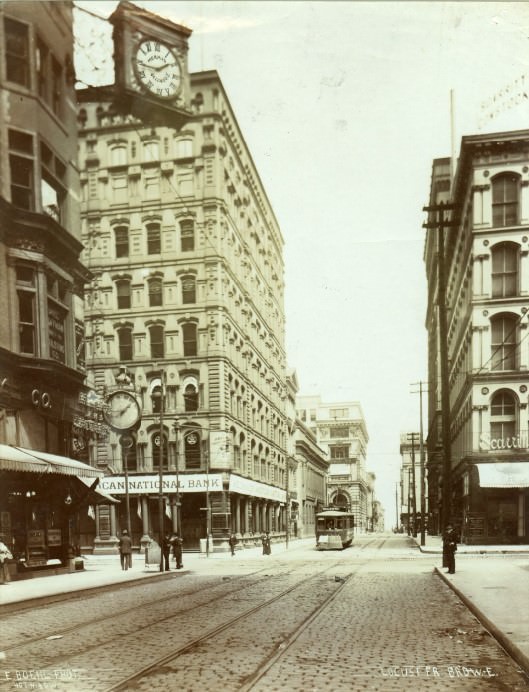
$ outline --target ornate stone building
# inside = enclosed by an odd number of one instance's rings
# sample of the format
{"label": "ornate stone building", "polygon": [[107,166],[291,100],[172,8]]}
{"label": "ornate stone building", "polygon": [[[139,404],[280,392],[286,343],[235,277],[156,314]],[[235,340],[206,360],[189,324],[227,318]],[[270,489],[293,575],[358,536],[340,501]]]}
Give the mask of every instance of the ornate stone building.
{"label": "ornate stone building", "polygon": [[[527,335],[529,282],[529,130],[463,137],[455,176],[451,185],[449,158],[434,160],[430,190],[430,206],[448,202],[454,210],[444,214],[444,253],[439,255],[439,212],[430,212],[424,255],[428,282],[428,304],[426,322],[429,338],[429,381],[428,492],[433,521],[430,530],[441,530],[439,509],[444,501],[449,506],[451,518],[460,529],[463,541],[470,543],[527,543],[529,535],[529,461],[528,423],[529,353]],[[446,347],[449,401],[448,407],[450,455],[443,458],[441,375],[442,346]],[[446,344],[441,342],[438,308],[442,295],[439,279],[439,256],[444,257],[446,285],[447,329]]]}
{"label": "ornate stone building", "polygon": [[[238,533],[241,543],[253,544],[261,531],[268,530],[278,536],[285,533],[287,437],[283,289],[283,239],[271,206],[218,74],[212,71],[190,75],[192,113],[183,127],[155,126],[117,113],[112,106],[112,88],[79,91],[82,227],[85,246],[84,260],[95,276],[85,299],[87,364],[91,388],[102,398],[128,379],[142,404],[142,419],[127,455],[133,539],[137,546],[158,535],[159,527],[182,532],[186,548],[197,546],[209,528],[216,549],[224,549],[230,530]],[[88,439],[92,463],[111,472],[106,489],[123,496],[125,481],[120,439],[112,432],[106,440]],[[116,544],[111,525],[126,526],[123,507],[115,518],[110,507],[110,521],[97,522],[96,548],[104,550]],[[160,455],[164,481],[165,517],[160,521],[157,496]]]}

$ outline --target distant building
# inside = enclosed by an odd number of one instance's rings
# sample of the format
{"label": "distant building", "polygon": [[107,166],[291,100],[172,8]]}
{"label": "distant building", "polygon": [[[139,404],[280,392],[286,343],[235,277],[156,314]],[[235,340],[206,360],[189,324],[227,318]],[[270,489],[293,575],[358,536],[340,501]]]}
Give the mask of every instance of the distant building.
{"label": "distant building", "polygon": [[[429,378],[428,491],[432,518],[430,530],[441,531],[440,512],[443,501],[450,507],[452,520],[460,530],[463,541],[469,543],[527,543],[529,539],[529,444],[528,427],[529,351],[527,347],[529,282],[529,130],[463,137],[455,177],[451,186],[449,159],[438,159],[433,162],[429,204],[451,203],[455,208],[451,214],[445,213],[444,250],[446,283],[447,343],[441,344],[438,315],[439,295],[438,212],[429,212],[424,256],[428,283],[428,303],[426,321],[429,339]],[[448,498],[442,496],[443,485],[442,420],[440,369],[443,344],[447,348],[451,461]]]}
{"label": "distant building", "polygon": [[327,505],[337,507],[344,507],[355,514],[356,527],[360,530],[368,530],[370,526],[369,518],[371,514],[370,500],[373,480],[366,469],[366,460],[368,437],[367,429],[361,407],[358,402],[323,403],[319,396],[298,396],[297,400],[298,414],[301,421],[315,433],[318,445],[326,452],[329,463]]}
{"label": "distant building", "polygon": [[291,466],[288,489],[290,526],[290,535],[296,537],[315,536],[315,514],[323,509],[327,502],[327,481],[329,464],[326,452],[318,446],[315,433],[306,426],[297,416],[296,405],[296,396],[298,389],[298,384],[296,372],[291,369],[287,375],[288,393],[287,415],[289,430],[289,458]]}

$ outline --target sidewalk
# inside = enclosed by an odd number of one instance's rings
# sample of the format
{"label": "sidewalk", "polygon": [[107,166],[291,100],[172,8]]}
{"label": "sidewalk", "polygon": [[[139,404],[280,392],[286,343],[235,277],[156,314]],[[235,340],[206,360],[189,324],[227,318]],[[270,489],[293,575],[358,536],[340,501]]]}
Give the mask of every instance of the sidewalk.
{"label": "sidewalk", "polygon": [[[146,565],[144,554],[133,554],[132,568],[125,571],[121,569],[119,555],[83,556],[84,570],[65,574],[44,576],[12,581],[5,585],[0,584],[0,613],[25,607],[31,607],[41,600],[63,600],[66,593],[89,591],[123,583],[128,583],[151,578],[164,579],[172,579],[191,571],[195,572],[232,570],[231,560],[236,558],[238,570],[245,567],[242,560],[262,555],[262,547],[239,549],[233,559],[230,553],[210,553],[208,557],[205,553],[184,552],[183,557],[184,569],[175,570],[175,561],[171,557],[169,572],[160,572],[158,565]],[[278,554],[300,548],[314,543],[314,538],[308,539],[297,539],[290,541],[287,549],[284,543],[272,543],[272,554]],[[252,570],[256,567],[249,564],[248,569]]]}
{"label": "sidewalk", "polygon": [[456,556],[456,574],[448,575],[441,565],[442,539],[436,536],[426,536],[425,546],[420,546],[420,536],[415,539],[422,553],[440,554],[439,566],[434,569],[517,663],[529,674],[529,546],[510,545],[490,546],[480,546],[458,545]]}

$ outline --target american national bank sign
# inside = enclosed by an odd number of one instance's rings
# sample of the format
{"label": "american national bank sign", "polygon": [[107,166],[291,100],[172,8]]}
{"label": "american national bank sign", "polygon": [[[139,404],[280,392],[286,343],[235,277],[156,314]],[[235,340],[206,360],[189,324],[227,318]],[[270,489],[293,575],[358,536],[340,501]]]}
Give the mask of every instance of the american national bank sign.
{"label": "american national bank sign", "polygon": [[489,433],[481,433],[479,445],[481,451],[509,450],[513,449],[516,450],[521,449],[525,450],[529,449],[529,437],[527,433],[522,433],[515,436],[500,438],[492,438]]}
{"label": "american national bank sign", "polygon": [[[222,474],[192,474],[178,477],[178,492],[191,492],[222,491]],[[128,492],[134,494],[142,494],[159,493],[159,476],[153,475],[146,475],[142,476],[128,476]],[[109,476],[100,478],[99,489],[107,493],[117,495],[126,493],[126,480],[124,476]],[[177,481],[176,474],[165,474],[162,483],[162,492],[171,493],[177,493]]]}

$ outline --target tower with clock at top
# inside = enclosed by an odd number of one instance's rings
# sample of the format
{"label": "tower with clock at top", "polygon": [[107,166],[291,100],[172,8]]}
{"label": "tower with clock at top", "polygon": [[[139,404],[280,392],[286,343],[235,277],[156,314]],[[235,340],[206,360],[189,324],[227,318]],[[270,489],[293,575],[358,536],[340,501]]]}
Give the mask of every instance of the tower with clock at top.
{"label": "tower with clock at top", "polygon": [[190,29],[147,11],[129,2],[121,2],[110,18],[113,28],[115,74],[115,106],[119,112],[131,114],[152,125],[165,125],[180,128],[190,116],[190,88],[188,66],[188,40],[191,33]]}

